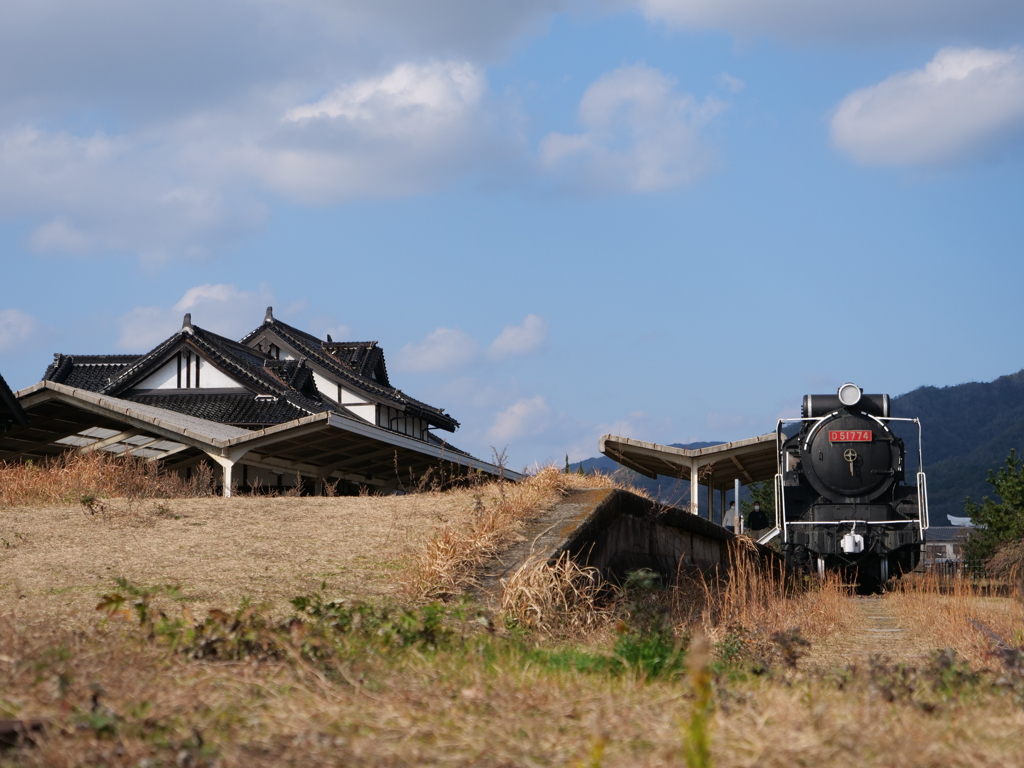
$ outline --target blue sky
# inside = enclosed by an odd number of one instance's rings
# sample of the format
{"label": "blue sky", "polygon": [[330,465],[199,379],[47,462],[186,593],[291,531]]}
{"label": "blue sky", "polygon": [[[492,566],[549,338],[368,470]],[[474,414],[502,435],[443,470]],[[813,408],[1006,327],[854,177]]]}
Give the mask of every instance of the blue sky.
{"label": "blue sky", "polygon": [[493,0],[348,0],[153,0],[10,0],[0,32],[0,253],[9,287],[0,298],[0,371],[16,389],[37,381],[54,353],[143,352],[176,330],[187,310],[197,325],[237,338],[258,324],[268,303],[282,319],[317,333],[382,343],[395,385],[454,414],[464,425],[451,441],[484,456],[505,445],[514,466],[589,457],[606,431],[659,442],[737,439],[770,430],[779,415],[792,415],[805,392],[828,392],[847,379],[889,394],[991,378],[1023,368],[1020,306],[1024,127],[1024,6],[1000,0],[841,0],[826,4],[809,0]]}

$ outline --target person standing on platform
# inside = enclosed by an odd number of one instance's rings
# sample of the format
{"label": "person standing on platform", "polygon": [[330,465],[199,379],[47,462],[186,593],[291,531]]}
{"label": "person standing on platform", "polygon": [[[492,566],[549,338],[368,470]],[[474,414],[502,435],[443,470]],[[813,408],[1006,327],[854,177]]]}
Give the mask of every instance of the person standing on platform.
{"label": "person standing on platform", "polygon": [[729,507],[724,516],[723,521],[723,525],[728,531],[733,532],[735,531],[736,516],[736,506],[735,501],[730,503]]}
{"label": "person standing on platform", "polygon": [[759,531],[768,528],[770,523],[766,514],[761,508],[760,502],[754,502],[753,509],[750,515],[748,527],[753,531]]}

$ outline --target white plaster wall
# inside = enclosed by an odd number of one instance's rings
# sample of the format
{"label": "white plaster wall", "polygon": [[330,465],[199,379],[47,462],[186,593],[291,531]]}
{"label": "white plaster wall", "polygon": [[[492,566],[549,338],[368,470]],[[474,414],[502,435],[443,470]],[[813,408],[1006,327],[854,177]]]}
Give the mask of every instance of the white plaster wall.
{"label": "white plaster wall", "polygon": [[349,390],[342,387],[339,387],[341,394],[341,403],[346,405],[352,403],[358,404],[359,403],[369,403],[369,400]]}
{"label": "white plaster wall", "polygon": [[[194,360],[199,364],[199,386],[203,389],[228,388],[241,388],[242,384],[223,373],[203,359],[194,356]],[[192,378],[192,385],[195,386],[195,374]]]}
{"label": "white plaster wall", "polygon": [[346,405],[346,409],[358,417],[372,424],[374,424],[376,420],[376,404],[367,404],[365,405]]}
{"label": "white plaster wall", "polygon": [[317,372],[313,370],[313,377],[316,385],[321,394],[335,402],[339,402],[339,386],[333,381],[323,376]]}
{"label": "white plaster wall", "polygon": [[376,407],[374,403],[365,397],[343,387],[335,381],[324,376],[313,370],[313,377],[317,387],[321,394],[335,402],[346,406],[360,417],[374,424],[376,417]]}
{"label": "white plaster wall", "polygon": [[176,389],[178,377],[178,359],[176,355],[166,364],[140,382],[137,386],[138,389]]}

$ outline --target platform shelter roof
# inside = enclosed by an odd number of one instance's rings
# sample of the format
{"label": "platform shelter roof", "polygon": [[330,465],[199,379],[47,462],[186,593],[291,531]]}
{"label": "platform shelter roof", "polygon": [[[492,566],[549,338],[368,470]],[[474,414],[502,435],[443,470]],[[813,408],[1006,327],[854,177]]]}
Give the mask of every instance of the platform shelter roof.
{"label": "platform shelter roof", "polygon": [[306,478],[321,480],[342,479],[386,488],[443,465],[519,480],[520,475],[447,448],[441,441],[428,443],[332,411],[317,413],[254,431],[50,381],[44,381],[16,393],[18,403],[30,417],[27,423],[0,435],[0,461],[38,459],[76,449],[80,454],[99,450],[161,461],[166,469],[180,469],[209,458],[225,469],[225,489],[230,490],[231,467],[238,463],[280,471],[301,473]]}
{"label": "platform shelter roof", "polygon": [[697,480],[700,484],[721,490],[731,488],[737,479],[742,485],[772,479],[777,472],[776,433],[772,433],[698,449],[684,449],[607,434],[599,439],[599,448],[601,453],[624,466],[650,478],[661,476],[687,480]]}
{"label": "platform shelter roof", "polygon": [[690,481],[690,512],[698,514],[698,489],[701,485],[707,488],[709,519],[714,519],[714,491],[719,490],[721,510],[725,507],[726,492],[738,481],[742,485],[772,479],[777,471],[777,449],[775,432],[750,438],[697,449],[678,448],[612,435],[603,435],[599,441],[599,451],[622,465],[652,479],[661,476]]}

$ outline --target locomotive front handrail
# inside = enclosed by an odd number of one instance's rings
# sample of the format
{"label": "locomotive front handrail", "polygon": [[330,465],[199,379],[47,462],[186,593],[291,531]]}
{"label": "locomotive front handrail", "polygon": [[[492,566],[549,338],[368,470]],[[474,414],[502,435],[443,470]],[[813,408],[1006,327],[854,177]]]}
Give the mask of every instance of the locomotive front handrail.
{"label": "locomotive front handrail", "polygon": [[861,519],[854,520],[852,519],[832,521],[790,521],[787,525],[811,525],[832,526],[849,523],[854,524],[876,525],[909,524],[918,524],[919,520],[902,518],[903,519],[892,519],[877,521],[873,521]]}
{"label": "locomotive front handrail", "polygon": [[927,494],[927,485],[926,476],[923,471],[918,471],[917,476],[919,522],[922,531],[927,530],[929,526],[929,520]]}
{"label": "locomotive front handrail", "polygon": [[775,527],[782,532],[784,542],[788,541],[786,530],[785,513],[785,496],[783,490],[783,478],[782,474],[776,474],[774,483],[775,489],[775,505],[776,523]]}

